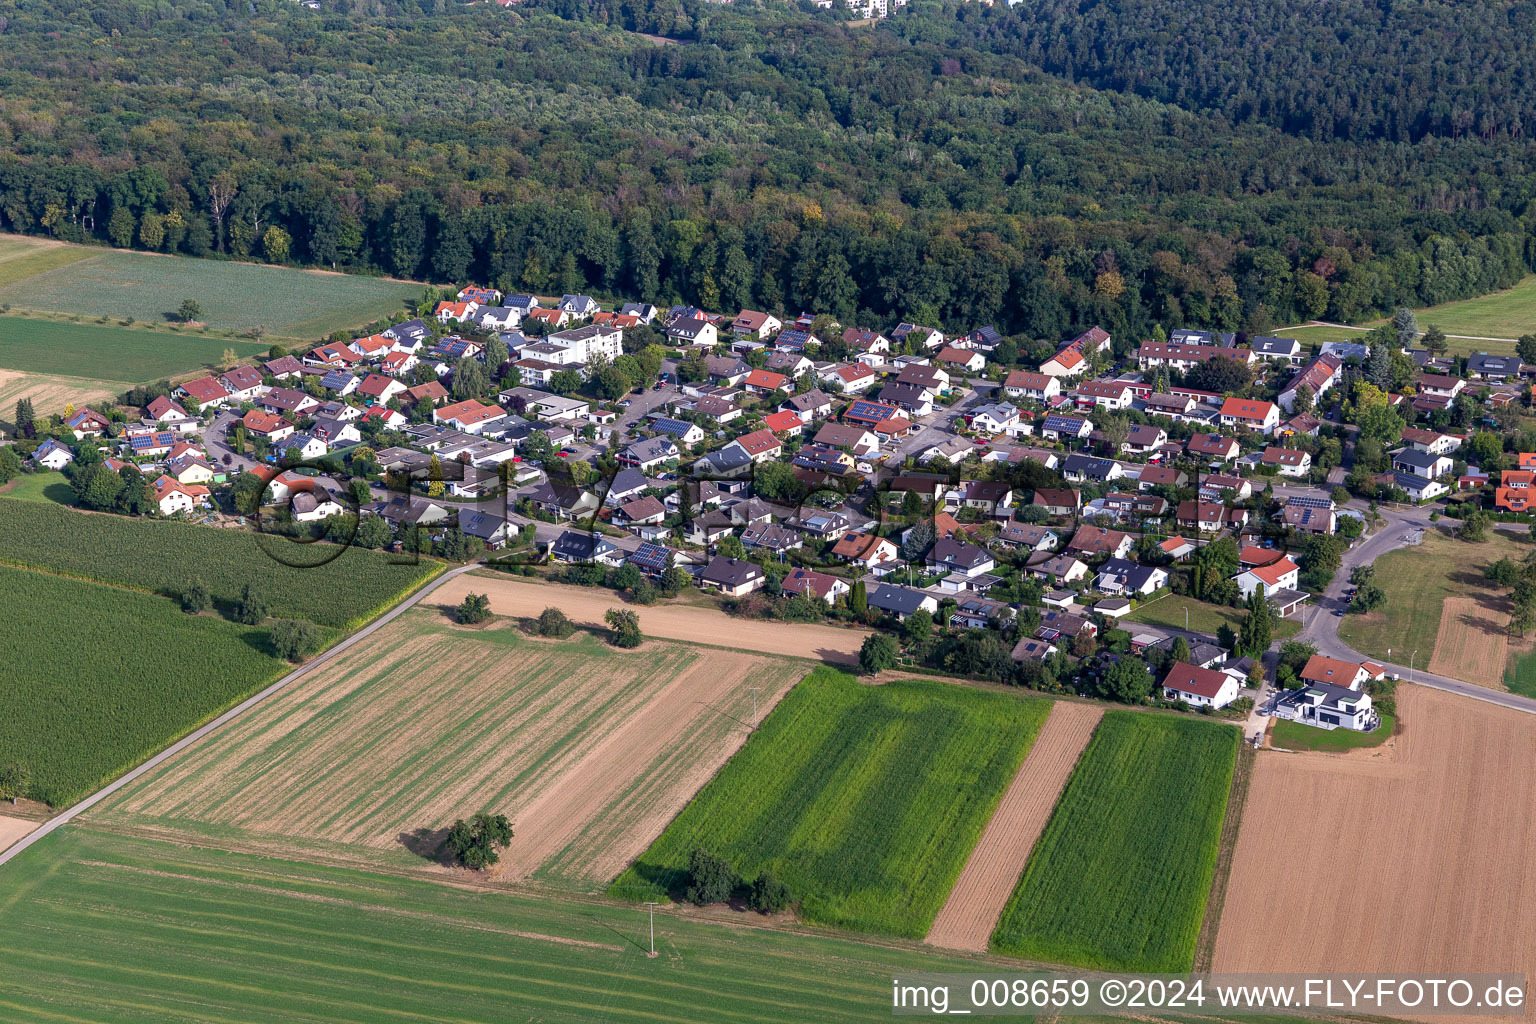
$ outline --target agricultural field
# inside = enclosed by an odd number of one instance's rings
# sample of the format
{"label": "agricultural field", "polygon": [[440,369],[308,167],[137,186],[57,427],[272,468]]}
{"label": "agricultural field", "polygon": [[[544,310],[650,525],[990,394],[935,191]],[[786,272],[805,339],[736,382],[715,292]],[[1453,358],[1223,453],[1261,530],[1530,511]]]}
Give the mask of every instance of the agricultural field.
{"label": "agricultural field", "polygon": [[640,909],[453,887],[397,876],[194,848],[71,825],[47,837],[4,867],[6,899],[0,902],[0,952],[7,965],[0,1015],[12,1020],[139,1024],[222,1021],[263,1024],[324,1020],[364,1024],[452,1020],[459,1024],[501,1024],[512,1019],[565,1024],[656,1024],[851,1024],[889,1015],[893,973],[977,970],[974,960],[862,943],[846,938],[708,923],[662,908],[655,916],[656,959],[648,959],[647,915]]}
{"label": "agricultural field", "polygon": [[[1525,334],[1536,332],[1536,276],[1528,276],[1511,288],[1474,298],[1414,310],[1421,330],[1433,323],[1447,334],[1486,338],[1515,339]],[[1495,350],[1474,345],[1468,350],[1513,352],[1513,343],[1506,343],[1503,348]]]}
{"label": "agricultural field", "polygon": [[77,246],[42,238],[18,235],[0,234],[0,288],[35,276],[55,272],[92,254],[93,250],[85,246]]}
{"label": "agricultural field", "polygon": [[1270,742],[1275,747],[1296,751],[1311,751],[1340,753],[1352,750],[1379,747],[1391,738],[1396,724],[1394,716],[1380,712],[1381,726],[1373,732],[1363,733],[1348,729],[1327,730],[1278,718],[1274,720],[1270,735]]}
{"label": "agricultural field", "polygon": [[[1321,963],[1331,971],[1457,972],[1502,971],[1536,974],[1536,888],[1530,884],[1531,807],[1536,805],[1536,716],[1405,683],[1396,690],[1400,716],[1408,724],[1388,746],[1347,756],[1259,752],[1235,853],[1230,887],[1215,944],[1213,971],[1284,971],[1314,970]],[[1283,897],[1266,881],[1288,866],[1317,866],[1302,871],[1305,883],[1285,887]]]}
{"label": "agricultural field", "polygon": [[[14,255],[9,262],[0,262],[0,301],[22,309],[125,318],[152,323],[166,323],[186,298],[198,301],[208,327],[242,332],[260,326],[275,338],[312,341],[334,331],[351,329],[392,314],[420,299],[422,286],[411,282],[253,264],[89,247],[66,246]],[[31,240],[4,239],[11,252]],[[69,273],[57,273],[61,259]]]}
{"label": "agricultural field", "polygon": [[249,361],[266,356],[272,346],[245,341],[120,326],[11,316],[0,316],[0,370],[67,377],[83,383],[106,382],[111,394],[125,390],[121,385],[155,380],[199,372],[217,365],[226,350],[233,350],[238,358]]}
{"label": "agricultural field", "polygon": [[14,429],[14,412],[18,401],[28,398],[32,401],[35,413],[43,416],[55,413],[62,414],[68,405],[73,404],[78,408],[101,401],[114,399],[124,388],[115,382],[91,380],[73,377],[26,373],[16,370],[0,369],[0,431],[10,434]]}
{"label": "agricultural field", "polygon": [[1183,972],[1191,968],[1213,877],[1240,738],[1239,729],[1188,718],[1110,710],[1103,717],[1035,848],[990,943],[994,953],[1109,970]]}
{"label": "agricultural field", "polygon": [[652,641],[635,651],[620,651],[583,632],[561,642],[529,637],[513,624],[471,629],[451,625],[440,609],[417,608],[118,794],[90,816],[94,823],[238,848],[396,868],[425,868],[448,825],[481,809],[509,815],[517,834],[491,875],[498,881],[536,881],[601,891],[668,823],[748,736],[755,688],[759,708],[766,712],[805,671],[805,664],[789,659],[712,651]]}
{"label": "agricultural field", "polygon": [[[248,583],[268,601],[273,616],[308,619],[322,626],[350,630],[371,619],[444,567],[428,559],[416,564],[392,562],[389,554],[357,548],[339,549],[331,545],[295,545],[285,539],[262,537],[250,532],[85,513],[40,502],[0,497],[0,518],[7,526],[0,534],[0,563],[37,568],[177,597],[196,578],[209,587],[220,610],[228,610]],[[289,561],[332,559],[306,568],[280,563],[267,553],[266,547]]]}
{"label": "agricultural field", "polygon": [[268,653],[266,628],[241,626],[216,616],[186,616],[175,603],[146,593],[0,566],[0,592],[6,595],[6,612],[0,625],[0,665],[4,665],[4,714],[0,714],[0,761],[18,760],[32,769],[31,797],[56,806],[64,806],[281,675],[289,665]]}
{"label": "agricultural field", "polygon": [[[1209,635],[1215,635],[1224,623],[1235,632],[1240,632],[1248,611],[1243,609],[1217,605],[1171,594],[1139,606],[1123,619],[1128,622],[1138,622],[1167,627],[1186,628]],[[1276,640],[1288,639],[1299,632],[1302,624],[1297,618],[1284,618],[1274,621],[1273,634]]]}
{"label": "agricultural field", "polygon": [[649,899],[681,891],[691,850],[699,846],[729,861],[744,878],[753,879],[767,868],[785,881],[801,903],[800,918],[814,923],[912,938],[925,936],[1046,717],[1050,702],[920,679],[867,686],[834,669],[821,666],[787,696],[740,751],[609,891],[618,898]]}
{"label": "agricultural field", "polygon": [[1512,651],[1504,675],[1504,685],[1509,691],[1531,697],[1536,698],[1536,651]]}
{"label": "agricultural field", "polygon": [[1390,550],[1375,561],[1375,578],[1386,594],[1385,609],[1363,615],[1348,615],[1339,621],[1339,639],[1366,655],[1391,660],[1406,665],[1409,652],[1418,651],[1417,664],[1444,675],[1496,688],[1504,677],[1508,656],[1523,654],[1529,644],[1511,644],[1502,628],[1508,623],[1509,605],[1506,593],[1489,588],[1482,574],[1488,565],[1502,557],[1522,561],[1533,549],[1528,537],[1509,531],[1490,529],[1488,542],[1474,544],[1458,540],[1439,527],[1426,530],[1421,544]]}

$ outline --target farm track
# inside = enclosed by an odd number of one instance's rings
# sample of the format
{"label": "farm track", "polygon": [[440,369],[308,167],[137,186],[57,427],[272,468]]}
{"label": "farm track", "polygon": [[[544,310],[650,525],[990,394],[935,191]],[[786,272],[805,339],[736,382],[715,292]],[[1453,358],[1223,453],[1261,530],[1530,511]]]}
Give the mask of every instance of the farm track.
{"label": "farm track", "polygon": [[925,939],[928,944],[958,950],[987,952],[988,941],[1036,842],[1050,817],[1060,793],[1104,712],[1100,706],[1057,700],[1035,742],[1001,800]]}

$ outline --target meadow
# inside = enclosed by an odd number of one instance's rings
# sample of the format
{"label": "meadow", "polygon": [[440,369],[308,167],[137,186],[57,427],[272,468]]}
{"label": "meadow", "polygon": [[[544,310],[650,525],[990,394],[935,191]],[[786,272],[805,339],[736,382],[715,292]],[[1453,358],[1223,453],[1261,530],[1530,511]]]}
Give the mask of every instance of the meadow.
{"label": "meadow", "polygon": [[246,362],[265,357],[272,346],[244,341],[101,324],[18,317],[0,315],[0,369],[119,383],[136,383],[163,379],[215,367],[228,349]]}
{"label": "meadow", "polygon": [[1181,972],[1191,969],[1213,876],[1240,737],[1238,729],[1197,720],[1124,711],[1107,712],[1082,756],[1002,915],[989,947],[996,953],[1091,968],[1153,972]]}
{"label": "meadow", "polygon": [[1326,730],[1282,719],[1275,719],[1270,737],[1273,746],[1289,750],[1314,751],[1340,753],[1350,750],[1374,747],[1385,743],[1391,736],[1395,727],[1395,719],[1391,714],[1380,713],[1381,726],[1373,732],[1363,733],[1348,729]]}
{"label": "meadow", "polygon": [[971,689],[933,681],[902,681],[871,688],[834,669],[820,666],[789,694],[723,769],[609,891],[618,898],[649,899],[682,891],[690,851],[699,846],[729,861],[746,880],[770,868],[800,900],[800,919],[826,925],[912,938],[924,937],[1049,711],[1049,701]]}
{"label": "meadow", "polygon": [[513,1019],[565,1024],[666,1021],[686,1024],[842,1024],[889,1016],[893,973],[974,970],[974,961],[823,936],[688,920],[662,908],[655,916],[657,959],[648,959],[648,915],[636,908],[469,889],[362,871],[192,848],[71,825],[49,836],[0,869],[7,897],[0,901],[0,954],[7,964],[0,1018],[102,1024],[204,1024],[211,1021],[275,1024],[322,1020],[366,1024],[406,1021],[500,1024]]}
{"label": "meadow", "polygon": [[[244,531],[84,513],[46,503],[0,497],[0,563],[41,569],[176,597],[197,578],[211,590],[216,605],[223,611],[231,607],[247,584],[268,601],[273,616],[307,619],[324,626],[350,630],[371,619],[444,567],[428,559],[416,564],[392,562],[389,554],[358,548],[339,549],[329,544],[305,546]],[[308,568],[278,562],[268,550],[287,560],[308,563]]]}
{"label": "meadow", "polygon": [[215,329],[243,331],[262,326],[272,337],[312,341],[337,330],[351,329],[394,313],[420,299],[422,285],[397,280],[299,270],[276,266],[170,256],[131,251],[67,246],[16,254],[28,240],[6,239],[13,258],[0,264],[0,301],[22,309],[135,319],[151,323],[168,323],[185,298],[197,300],[203,312],[201,322]]}
{"label": "meadow", "polygon": [[430,857],[433,838],[459,818],[486,808],[510,816],[518,830],[491,877],[600,891],[656,837],[745,739],[754,689],[764,711],[806,671],[803,664],[786,659],[654,642],[623,652],[584,632],[559,642],[528,637],[507,622],[471,629],[452,625],[439,609],[415,608],[299,682],[144,777],[91,813],[92,822],[149,828],[228,848],[311,853],[357,865],[441,870]]}
{"label": "meadow", "polygon": [[[1222,625],[1227,625],[1235,632],[1240,632],[1247,615],[1247,610],[1208,603],[1185,597],[1169,594],[1137,607],[1124,619],[1129,622],[1138,622],[1182,629],[1187,629],[1214,636]],[[1277,619],[1272,626],[1275,639],[1288,639],[1300,631],[1302,623],[1294,618]]]}
{"label": "meadow", "polygon": [[[1433,323],[1446,333],[1486,338],[1515,339],[1525,334],[1536,332],[1536,276],[1527,276],[1511,288],[1478,297],[1415,310],[1420,330]],[[1496,351],[1513,351],[1513,346],[1507,344]]]}
{"label": "meadow", "polygon": [[289,665],[268,653],[267,628],[242,626],[214,616],[186,616],[175,603],[145,593],[0,566],[0,593],[6,594],[6,613],[0,626],[0,665],[4,665],[4,714],[0,714],[0,761],[18,760],[32,769],[31,797],[58,807],[68,804],[284,673]]}

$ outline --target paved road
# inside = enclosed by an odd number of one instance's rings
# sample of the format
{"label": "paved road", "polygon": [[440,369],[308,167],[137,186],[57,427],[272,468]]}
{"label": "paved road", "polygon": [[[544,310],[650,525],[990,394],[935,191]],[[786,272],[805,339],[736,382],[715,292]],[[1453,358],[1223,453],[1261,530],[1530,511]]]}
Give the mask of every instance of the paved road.
{"label": "paved road", "polygon": [[44,837],[209,734],[333,659],[390,622],[451,579],[482,566],[472,563],[448,571],[429,582],[392,609],[360,630],[210,722],[194,731],[127,773],[59,814],[0,854],[0,867]]}

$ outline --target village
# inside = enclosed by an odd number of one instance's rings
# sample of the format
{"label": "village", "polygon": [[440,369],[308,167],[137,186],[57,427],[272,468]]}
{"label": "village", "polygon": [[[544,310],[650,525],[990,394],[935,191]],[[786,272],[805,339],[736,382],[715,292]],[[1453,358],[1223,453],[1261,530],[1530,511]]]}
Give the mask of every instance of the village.
{"label": "village", "polygon": [[828,618],[887,626],[891,652],[871,656],[1011,682],[1236,717],[1280,716],[1330,729],[1374,730],[1380,722],[1370,694],[1388,693],[1395,674],[1373,661],[1332,658],[1310,644],[1319,616],[1343,616],[1369,572],[1336,579],[1352,543],[1391,527],[1387,508],[1422,517],[1436,500],[1455,498],[1456,514],[1523,515],[1536,471],[1533,456],[1491,482],[1462,443],[1473,426],[1521,400],[1531,368],[1516,359],[1475,355],[1461,363],[1412,346],[1326,342],[1311,352],[1295,339],[1183,330],[1127,344],[1094,326],[1027,367],[1017,342],[986,326],[958,335],[906,322],[884,333],[807,313],[791,319],[746,309],[736,315],[627,303],[606,311],[589,295],[544,299],[470,286],[379,332],[184,381],[147,401],[136,423],[110,407],[70,410],[29,454],[35,468],[81,472],[77,459],[144,480],[149,514],[315,537],[505,566],[562,565],[565,579],[644,595],[689,585],[714,594],[736,615]]}

